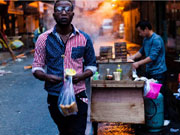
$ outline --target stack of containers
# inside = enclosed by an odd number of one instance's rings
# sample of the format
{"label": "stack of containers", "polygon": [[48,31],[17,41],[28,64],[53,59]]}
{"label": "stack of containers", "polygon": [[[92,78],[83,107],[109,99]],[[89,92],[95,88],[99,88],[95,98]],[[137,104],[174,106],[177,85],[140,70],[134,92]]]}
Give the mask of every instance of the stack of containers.
{"label": "stack of containers", "polygon": [[126,42],[116,42],[115,44],[114,42],[115,53],[115,57],[116,59],[120,59],[124,62],[128,61],[127,60],[127,51]]}
{"label": "stack of containers", "polygon": [[111,59],[112,57],[112,46],[101,46],[100,49],[100,57],[102,58],[106,58]]}

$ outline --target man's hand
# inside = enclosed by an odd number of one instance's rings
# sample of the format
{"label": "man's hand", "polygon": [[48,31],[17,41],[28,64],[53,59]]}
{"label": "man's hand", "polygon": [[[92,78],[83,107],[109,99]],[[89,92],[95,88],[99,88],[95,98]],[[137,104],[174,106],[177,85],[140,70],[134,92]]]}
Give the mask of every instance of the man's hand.
{"label": "man's hand", "polygon": [[77,75],[73,76],[73,83],[75,83],[75,84],[83,80],[84,80],[85,76],[84,78],[83,74],[75,74]]}
{"label": "man's hand", "polygon": [[127,59],[132,61],[132,63],[135,59],[134,55],[129,55],[127,58]]}
{"label": "man's hand", "polygon": [[92,76],[93,74],[94,73],[90,70],[89,69],[85,70],[82,74],[77,74],[74,76],[73,77],[73,83],[75,83],[75,84],[81,81],[86,79],[87,78]]}
{"label": "man's hand", "polygon": [[134,62],[132,65],[133,69],[136,69],[140,66],[138,62]]}
{"label": "man's hand", "polygon": [[33,74],[36,78],[42,81],[46,81],[56,84],[61,82],[62,81],[63,81],[62,77],[59,77],[51,74],[47,74],[39,70],[36,70]]}
{"label": "man's hand", "polygon": [[56,84],[57,84],[63,81],[62,77],[59,77],[51,74],[47,74],[45,80],[46,81]]}
{"label": "man's hand", "polygon": [[133,63],[132,66],[134,69],[137,69],[139,66],[152,62],[152,61],[150,57],[146,57],[146,58],[139,61]]}

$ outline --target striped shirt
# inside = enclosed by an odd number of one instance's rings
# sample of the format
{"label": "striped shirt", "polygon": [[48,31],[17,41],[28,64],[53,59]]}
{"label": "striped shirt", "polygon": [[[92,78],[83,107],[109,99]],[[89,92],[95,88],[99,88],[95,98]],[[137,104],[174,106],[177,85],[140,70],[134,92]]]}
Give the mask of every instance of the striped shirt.
{"label": "striped shirt", "polygon": [[[97,69],[96,64],[96,60],[93,45],[89,36],[85,33],[79,30],[73,26],[73,31],[68,40],[66,44],[63,43],[59,35],[56,31],[56,25],[55,27],[51,29],[40,35],[36,43],[35,47],[34,62],[33,60],[32,70],[33,74],[36,70],[40,70],[44,72],[45,72],[45,65],[47,68],[47,74],[51,74],[59,76],[64,78],[64,73],[65,69],[70,68],[71,68],[75,69],[77,74],[81,74],[82,73],[86,70],[88,69],[95,73]],[[45,88],[51,96],[52,95],[59,96],[59,92],[60,92],[63,86],[63,83],[57,84],[57,85],[49,83],[50,82],[45,82]],[[85,90],[86,90],[85,84],[85,80],[81,81],[76,84],[73,84],[75,94],[77,94]],[[80,99],[84,101],[86,102],[87,99]]]}

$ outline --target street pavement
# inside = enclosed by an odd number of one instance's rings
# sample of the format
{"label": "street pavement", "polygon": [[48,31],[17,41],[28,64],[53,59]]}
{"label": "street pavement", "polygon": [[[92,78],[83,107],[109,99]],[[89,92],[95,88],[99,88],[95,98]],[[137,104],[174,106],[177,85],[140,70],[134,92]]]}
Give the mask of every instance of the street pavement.
{"label": "street pavement", "polygon": [[13,73],[2,75],[4,76],[0,76],[0,109],[0,135],[54,135],[58,134],[58,131],[49,114],[47,105],[46,100],[47,93],[46,92],[43,88],[43,82],[40,81],[34,78],[31,72],[31,70],[24,70],[24,66],[30,65],[33,61],[32,56],[29,57],[22,60],[24,61],[18,62],[11,62],[4,68],[0,70],[10,71]]}

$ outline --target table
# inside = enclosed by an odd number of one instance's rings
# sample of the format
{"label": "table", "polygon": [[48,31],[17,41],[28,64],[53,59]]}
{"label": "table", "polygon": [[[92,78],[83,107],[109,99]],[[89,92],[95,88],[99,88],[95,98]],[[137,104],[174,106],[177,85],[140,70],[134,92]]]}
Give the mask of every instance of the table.
{"label": "table", "polygon": [[[97,80],[95,81],[91,81],[91,112],[90,117],[93,124],[95,130],[97,130],[98,123],[101,122],[119,122],[137,124],[144,124],[145,122],[144,104],[143,95],[144,81],[120,80],[122,81],[108,80]],[[94,130],[95,134],[98,132]]]}

